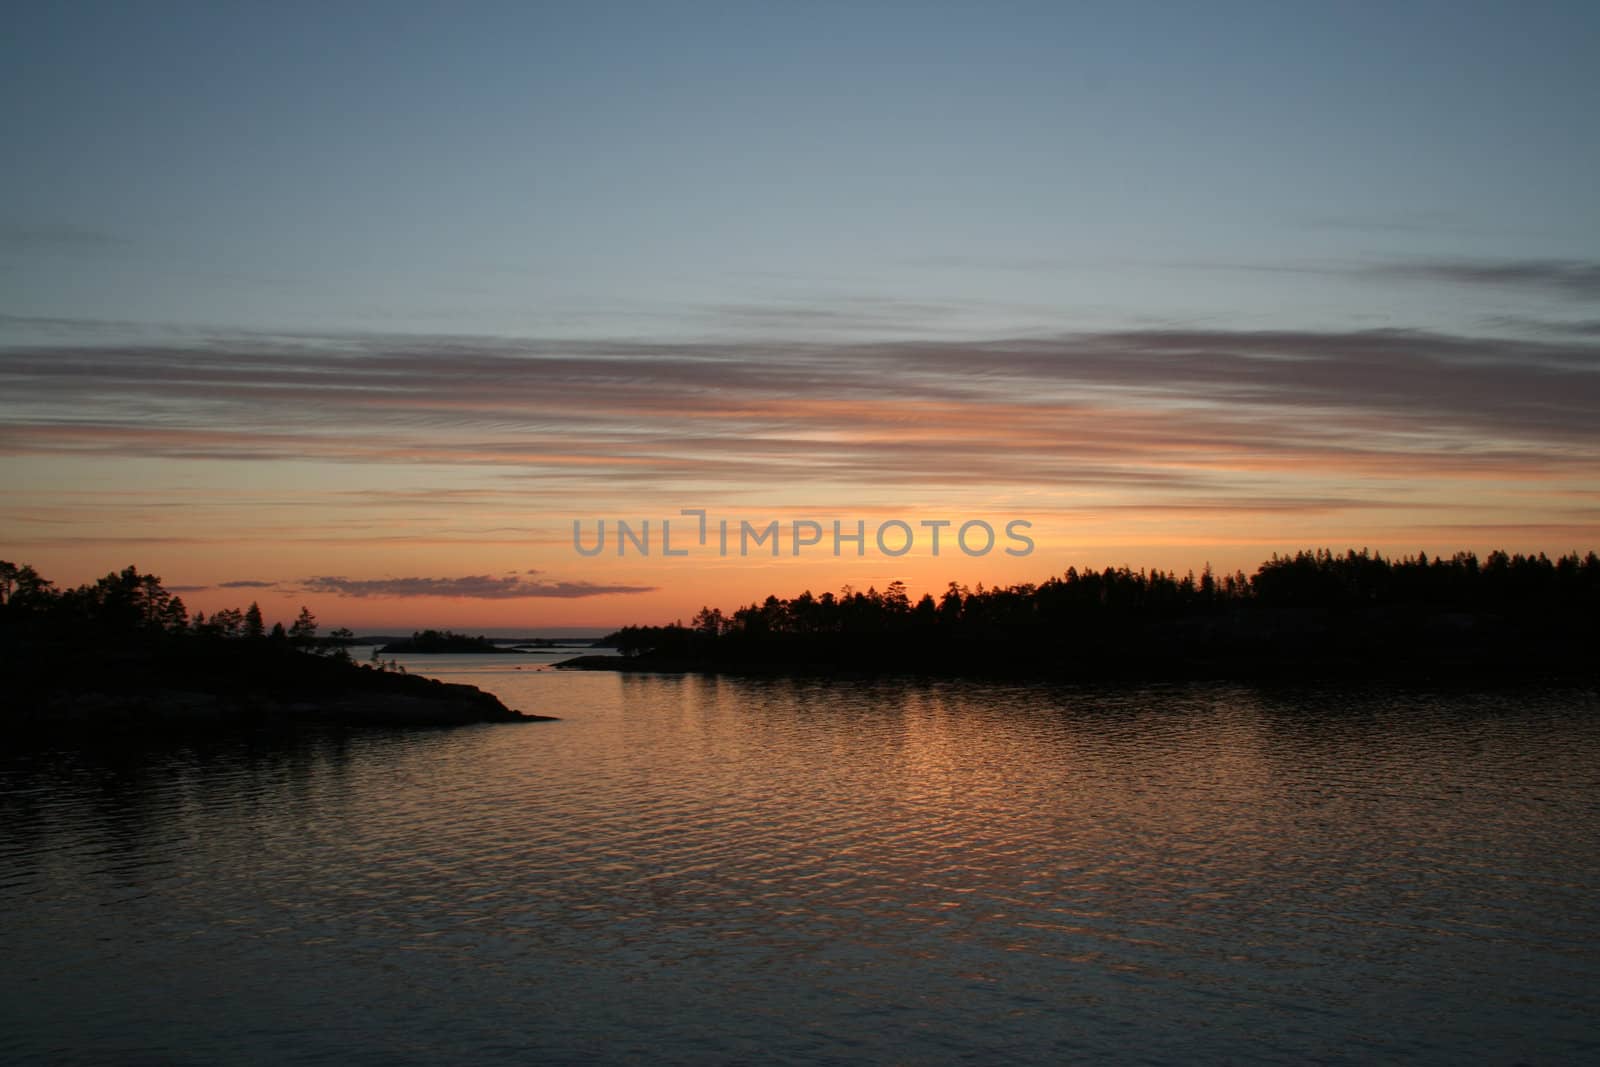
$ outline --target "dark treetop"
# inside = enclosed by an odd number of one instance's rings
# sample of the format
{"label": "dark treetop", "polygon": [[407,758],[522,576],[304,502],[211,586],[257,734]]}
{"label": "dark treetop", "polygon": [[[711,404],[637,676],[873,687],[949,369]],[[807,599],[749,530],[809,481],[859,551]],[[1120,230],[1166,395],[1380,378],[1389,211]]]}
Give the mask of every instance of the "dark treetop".
{"label": "dark treetop", "polygon": [[973,590],[952,583],[939,599],[927,594],[913,604],[899,581],[879,590],[770,597],[727,614],[708,606],[687,625],[625,627],[607,639],[623,657],[582,657],[563,666],[611,670],[878,671],[1059,678],[1305,677],[1471,677],[1596,676],[1600,634],[1600,556],[1572,554],[1555,559],[1494,552],[1481,562],[1473,553],[1392,560],[1370,552],[1321,550],[1273,557],[1250,575],[1177,575],[1156,570],[1071,570],[1041,583]]}
{"label": "dark treetop", "polygon": [[384,653],[463,653],[488,654],[509,653],[515,650],[498,646],[482,635],[474,637],[447,630],[443,631],[429,629],[412,633],[411,638],[391,641],[379,650]]}
{"label": "dark treetop", "polygon": [[523,722],[546,717],[522,715],[477,688],[411,676],[382,664],[359,666],[349,658],[347,630],[319,638],[315,618],[304,607],[293,625],[266,627],[258,606],[189,617],[181,599],[132,566],[75,589],[58,590],[29,566],[0,561],[0,662],[11,698],[6,716],[12,729],[90,734],[115,729],[156,730],[323,725],[451,725],[481,722]]}

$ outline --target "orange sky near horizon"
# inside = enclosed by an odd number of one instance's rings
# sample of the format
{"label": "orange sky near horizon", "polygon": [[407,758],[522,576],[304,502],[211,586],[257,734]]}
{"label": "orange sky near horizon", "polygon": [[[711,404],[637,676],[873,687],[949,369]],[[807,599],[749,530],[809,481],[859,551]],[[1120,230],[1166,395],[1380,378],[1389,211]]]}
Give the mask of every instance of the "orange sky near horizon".
{"label": "orange sky near horizon", "polygon": [[[774,364],[769,352],[663,345],[645,353],[495,344],[347,343],[312,352],[253,341],[148,351],[9,351],[1,365],[11,387],[0,446],[9,456],[0,537],[6,556],[71,586],[131,563],[161,576],[195,611],[260,602],[269,617],[289,619],[304,604],[326,625],[359,629],[608,627],[686,619],[705,604],[728,611],[768,596],[906,583],[914,597],[948,585],[1037,583],[1072,566],[1251,571],[1272,553],[1319,547],[1373,549],[1387,554],[1585,551],[1598,545],[1600,447],[1584,406],[1594,375],[1524,342],[1507,357],[1500,343],[1395,331],[1356,334],[1128,333],[974,345],[796,346],[794,358]],[[945,542],[935,558],[924,520],[989,520],[1000,540],[978,559]],[[793,555],[792,522],[866,526],[865,554],[833,556],[829,536]],[[727,559],[693,543],[695,506],[733,524],[736,547]],[[737,555],[738,522],[780,523],[781,552]],[[652,555],[615,555],[616,520],[652,522]],[[895,519],[917,532],[911,552],[890,558],[873,543],[873,530]],[[574,519],[588,544],[601,518],[613,534],[604,554],[590,558],[573,550]],[[1007,556],[1006,521],[1027,520],[1032,553]],[[665,518],[686,558],[663,558],[658,537]]]}

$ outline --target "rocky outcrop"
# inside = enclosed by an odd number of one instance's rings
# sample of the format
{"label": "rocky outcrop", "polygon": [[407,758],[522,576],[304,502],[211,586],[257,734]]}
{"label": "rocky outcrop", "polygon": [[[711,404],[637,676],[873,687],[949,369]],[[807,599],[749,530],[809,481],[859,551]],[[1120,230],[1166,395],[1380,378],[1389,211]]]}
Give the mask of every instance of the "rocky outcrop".
{"label": "rocky outcrop", "polygon": [[[507,707],[495,696],[474,687],[378,669],[286,649],[213,644],[160,649],[133,657],[127,650],[94,659],[79,649],[76,664],[64,659],[60,648],[40,649],[16,693],[17,699],[6,718],[13,729],[28,732],[76,732],[171,731],[291,728],[328,726],[439,727],[471,724],[552,721],[550,716],[526,714]],[[45,668],[42,662],[54,659],[54,668]]]}

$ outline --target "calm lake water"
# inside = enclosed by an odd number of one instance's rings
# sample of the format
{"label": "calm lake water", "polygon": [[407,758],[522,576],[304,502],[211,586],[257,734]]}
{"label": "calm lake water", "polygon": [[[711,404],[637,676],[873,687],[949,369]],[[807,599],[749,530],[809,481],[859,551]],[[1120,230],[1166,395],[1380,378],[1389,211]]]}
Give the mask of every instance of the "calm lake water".
{"label": "calm lake water", "polygon": [[513,659],[411,658],[413,668],[486,687],[520,709],[562,715],[562,723],[0,755],[0,1060],[146,1062],[1100,1062],[1593,1062],[1600,1053],[1600,705],[1593,692],[1270,691],[1218,685],[1111,690],[900,681],[859,684],[515,671]]}

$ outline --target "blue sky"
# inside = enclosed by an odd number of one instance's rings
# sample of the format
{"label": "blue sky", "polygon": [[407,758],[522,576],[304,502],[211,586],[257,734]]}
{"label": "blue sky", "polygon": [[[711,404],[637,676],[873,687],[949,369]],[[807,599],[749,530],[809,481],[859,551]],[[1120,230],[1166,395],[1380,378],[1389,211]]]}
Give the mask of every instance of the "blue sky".
{"label": "blue sky", "polygon": [[1144,326],[1481,328],[1484,320],[1570,320],[1586,311],[1562,285],[1472,284],[1397,267],[1591,264],[1600,245],[1600,136],[1600,9],[1593,4],[839,5],[706,4],[388,5],[30,4],[13,10],[1,53],[0,121],[10,161],[0,174],[0,308],[10,338],[42,332],[30,319],[89,319],[138,325],[154,336],[178,328],[638,337],[740,334],[991,335]]}

